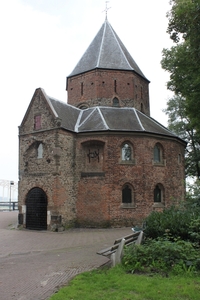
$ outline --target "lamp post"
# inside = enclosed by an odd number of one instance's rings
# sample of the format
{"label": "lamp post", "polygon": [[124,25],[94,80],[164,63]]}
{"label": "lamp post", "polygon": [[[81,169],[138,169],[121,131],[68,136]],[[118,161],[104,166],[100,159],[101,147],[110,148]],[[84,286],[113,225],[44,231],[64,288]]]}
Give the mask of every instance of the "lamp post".
{"label": "lamp post", "polygon": [[10,196],[9,203],[10,201],[9,205],[9,209],[11,212],[11,188],[13,184],[14,186],[14,181],[10,181]]}

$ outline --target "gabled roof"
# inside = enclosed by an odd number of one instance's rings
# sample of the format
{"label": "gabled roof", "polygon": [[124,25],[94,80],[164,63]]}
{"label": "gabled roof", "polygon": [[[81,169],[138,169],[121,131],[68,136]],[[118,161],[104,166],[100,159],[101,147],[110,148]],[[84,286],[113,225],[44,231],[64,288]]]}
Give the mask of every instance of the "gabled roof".
{"label": "gabled roof", "polygon": [[52,104],[51,104],[49,96],[48,97],[44,90],[45,89],[39,88],[38,87],[35,91],[33,96],[30,102],[23,119],[20,126],[23,126],[26,121],[27,117],[28,118],[30,110],[31,111],[34,101],[36,97],[41,96],[45,99],[46,103],[50,110],[52,114],[55,118],[58,118],[58,115],[54,109],[54,105],[53,107]]}
{"label": "gabled roof", "polygon": [[56,112],[56,113],[61,120],[62,127],[71,131],[74,131],[75,126],[80,113],[80,109],[65,103],[57,100],[53,98],[49,97],[49,100],[53,107]]}
{"label": "gabled roof", "polygon": [[165,127],[156,121],[152,118],[142,113],[134,108],[128,107],[121,108],[109,107],[94,107],[83,110],[80,109],[63,102],[59,101],[47,96],[50,103],[57,116],[61,121],[61,126],[63,129],[71,131],[75,133],[82,133],[103,132],[107,131],[116,132],[144,133],[160,135],[173,138],[176,138],[185,143],[185,142]]}
{"label": "gabled roof", "polygon": [[60,127],[66,130],[76,133],[109,132],[140,133],[142,134],[144,133],[160,135],[173,138],[176,138],[184,143],[185,142],[162,125],[156,121],[152,118],[131,107],[118,108],[114,107],[105,107],[101,106],[93,107],[83,110],[80,109],[66,103],[60,101],[48,96],[43,89],[39,88],[35,91],[33,98],[30,103],[21,125],[22,127],[30,111],[35,98],[39,96],[45,101],[55,119],[60,119]]}
{"label": "gabled roof", "polygon": [[107,132],[116,132],[150,134],[152,134],[175,138],[185,143],[185,142],[162,125],[156,121],[152,118],[131,107],[118,108],[114,107],[100,107],[100,106],[88,108],[89,109],[82,110],[66,103],[60,101],[48,96],[43,89],[39,88],[35,91],[33,98],[30,103],[21,125],[22,127],[30,111],[35,98],[39,96],[45,101],[55,119],[59,119],[60,123],[59,127],[72,132],[77,133]]}
{"label": "gabled roof", "polygon": [[84,110],[80,111],[80,115],[77,121],[74,131],[79,132],[77,133],[84,132],[111,131],[132,132],[150,133],[176,137],[173,133],[156,121],[150,117],[147,116],[134,108],[126,107],[122,108],[106,107],[94,107]]}
{"label": "gabled roof", "polygon": [[146,78],[140,69],[127,50],[118,36],[113,29],[109,22],[106,19],[99,31],[82,57],[72,72],[68,77],[74,76],[97,68],[106,69],[123,70],[127,70],[134,71],[141,76],[146,79]]}

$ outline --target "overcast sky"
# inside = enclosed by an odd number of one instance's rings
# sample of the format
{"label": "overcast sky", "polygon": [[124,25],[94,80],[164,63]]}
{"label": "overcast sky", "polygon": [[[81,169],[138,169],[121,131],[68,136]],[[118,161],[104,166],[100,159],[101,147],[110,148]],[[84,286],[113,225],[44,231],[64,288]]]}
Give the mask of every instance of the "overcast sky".
{"label": "overcast sky", "polygon": [[[59,100],[67,101],[66,78],[71,72],[93,39],[105,20],[105,0],[6,0],[0,2],[0,29],[1,45],[0,49],[1,115],[0,121],[1,129],[0,170],[0,179],[18,181],[18,129],[36,88],[40,87],[44,89],[47,94]],[[170,92],[166,90],[166,83],[169,75],[161,68],[162,49],[171,47],[172,43],[166,31],[168,22],[166,14],[170,9],[169,0],[113,0],[108,2],[108,20],[144,74],[150,81],[150,100],[151,116],[167,127],[167,117],[162,111],[166,106],[167,100],[170,96]]]}

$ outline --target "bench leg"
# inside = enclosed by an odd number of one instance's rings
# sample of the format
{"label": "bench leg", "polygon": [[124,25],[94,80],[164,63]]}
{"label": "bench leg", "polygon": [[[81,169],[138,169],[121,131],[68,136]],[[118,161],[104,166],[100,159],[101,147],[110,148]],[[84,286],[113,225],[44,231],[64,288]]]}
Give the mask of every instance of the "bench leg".
{"label": "bench leg", "polygon": [[142,241],[143,237],[143,231],[140,231],[140,233],[135,243],[136,245],[140,245]]}
{"label": "bench leg", "polygon": [[111,262],[113,267],[117,264],[121,263],[121,259],[123,255],[123,250],[125,242],[125,239],[122,239],[115,253],[112,253],[111,258]]}

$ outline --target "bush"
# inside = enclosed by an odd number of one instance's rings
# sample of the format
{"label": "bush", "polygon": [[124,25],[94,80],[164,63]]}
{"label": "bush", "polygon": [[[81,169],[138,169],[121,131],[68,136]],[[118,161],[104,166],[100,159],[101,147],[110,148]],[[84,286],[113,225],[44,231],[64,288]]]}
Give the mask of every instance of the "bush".
{"label": "bush", "polygon": [[160,237],[164,237],[167,232],[169,238],[171,236],[172,239],[180,238],[184,240],[186,240],[190,239],[190,235],[188,231],[189,225],[191,221],[191,212],[187,210],[178,208],[172,206],[172,207],[166,209],[165,208],[163,212],[153,212],[146,218],[145,223],[146,223],[145,232],[146,237],[155,239],[156,238]]}
{"label": "bush", "polygon": [[200,217],[196,217],[198,218],[192,218],[189,225],[188,231],[190,238],[191,241],[195,243],[198,248],[200,245]]}
{"label": "bush", "polygon": [[172,272],[176,274],[183,273],[192,273],[200,270],[200,257],[199,253],[200,243],[200,212],[199,199],[192,197],[188,202],[184,203],[178,207],[173,206],[164,210],[163,212],[153,212],[145,219],[145,240],[143,244],[139,246],[135,246],[126,248],[124,254],[123,263],[126,269],[131,272]]}
{"label": "bush", "polygon": [[147,240],[144,244],[131,246],[126,247],[124,251],[123,264],[126,270],[133,273],[134,272],[172,272],[177,273],[192,272],[200,269],[199,253],[193,246],[190,242],[188,242],[181,240],[173,241],[173,242],[166,239],[160,239],[156,240]]}

